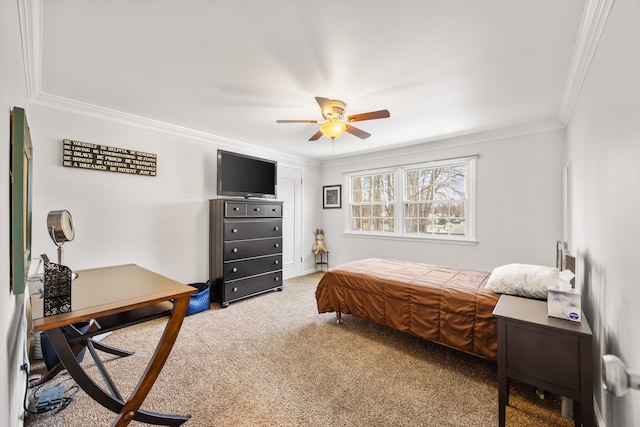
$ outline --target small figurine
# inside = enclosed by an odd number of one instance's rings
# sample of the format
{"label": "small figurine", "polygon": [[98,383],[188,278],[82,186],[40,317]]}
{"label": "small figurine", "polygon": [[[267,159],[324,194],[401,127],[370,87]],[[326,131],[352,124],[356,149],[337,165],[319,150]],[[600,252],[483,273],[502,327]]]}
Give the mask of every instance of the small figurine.
{"label": "small figurine", "polygon": [[327,248],[324,239],[324,231],[321,229],[316,229],[315,236],[314,248],[313,249],[315,254],[318,254],[320,252],[327,252]]}

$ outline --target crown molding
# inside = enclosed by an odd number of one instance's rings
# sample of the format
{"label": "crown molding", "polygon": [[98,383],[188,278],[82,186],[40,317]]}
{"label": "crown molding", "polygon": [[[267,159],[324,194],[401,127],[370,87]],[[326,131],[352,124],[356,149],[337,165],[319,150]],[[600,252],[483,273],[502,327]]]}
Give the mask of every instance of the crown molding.
{"label": "crown molding", "polygon": [[41,79],[42,38],[42,0],[17,0],[18,15],[25,73],[26,77],[27,94],[30,101],[37,97],[40,91]]}
{"label": "crown molding", "polygon": [[320,163],[311,159],[300,157],[248,143],[216,135],[147,118],[66,98],[41,92],[30,102],[33,105],[60,110],[104,120],[106,120],[168,134],[211,145],[213,143],[220,148],[236,150],[243,150],[249,153],[258,151],[263,155],[269,155],[293,164],[303,164],[311,166],[319,166]]}
{"label": "crown molding", "polygon": [[566,127],[569,122],[590,66],[593,57],[602,34],[608,17],[615,0],[587,0],[580,28],[576,42],[561,104],[559,114],[559,121]]}
{"label": "crown molding", "polygon": [[322,161],[322,167],[343,165],[370,160],[388,159],[392,156],[425,153],[425,152],[475,144],[483,142],[508,138],[561,130],[566,127],[557,119],[551,119],[486,130],[478,130],[461,134],[452,134],[438,137],[431,140],[384,148],[379,150],[346,155]]}

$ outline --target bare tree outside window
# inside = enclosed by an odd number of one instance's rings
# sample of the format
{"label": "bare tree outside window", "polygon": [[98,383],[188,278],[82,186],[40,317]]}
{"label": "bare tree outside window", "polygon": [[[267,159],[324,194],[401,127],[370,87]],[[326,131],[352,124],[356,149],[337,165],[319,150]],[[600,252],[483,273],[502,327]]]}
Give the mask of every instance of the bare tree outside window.
{"label": "bare tree outside window", "polygon": [[465,187],[466,168],[464,164],[450,166],[412,169],[405,171],[405,232],[410,233],[449,234],[465,235]]}

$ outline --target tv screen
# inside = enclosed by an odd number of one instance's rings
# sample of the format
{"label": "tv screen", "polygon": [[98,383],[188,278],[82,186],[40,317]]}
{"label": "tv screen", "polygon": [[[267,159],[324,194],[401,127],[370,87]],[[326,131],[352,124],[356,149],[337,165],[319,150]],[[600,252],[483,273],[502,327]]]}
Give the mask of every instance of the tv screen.
{"label": "tv screen", "polygon": [[217,194],[222,195],[246,197],[275,198],[277,193],[277,162],[270,160],[235,153],[222,150],[218,150],[217,161]]}

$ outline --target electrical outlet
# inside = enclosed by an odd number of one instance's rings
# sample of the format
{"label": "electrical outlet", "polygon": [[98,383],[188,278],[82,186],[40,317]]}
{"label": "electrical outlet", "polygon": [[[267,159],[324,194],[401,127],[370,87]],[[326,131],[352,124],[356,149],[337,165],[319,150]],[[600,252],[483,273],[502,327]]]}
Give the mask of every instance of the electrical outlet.
{"label": "electrical outlet", "polygon": [[41,412],[60,406],[62,402],[64,395],[64,386],[62,385],[53,387],[47,388],[42,391],[39,397],[35,408],[37,412]]}

